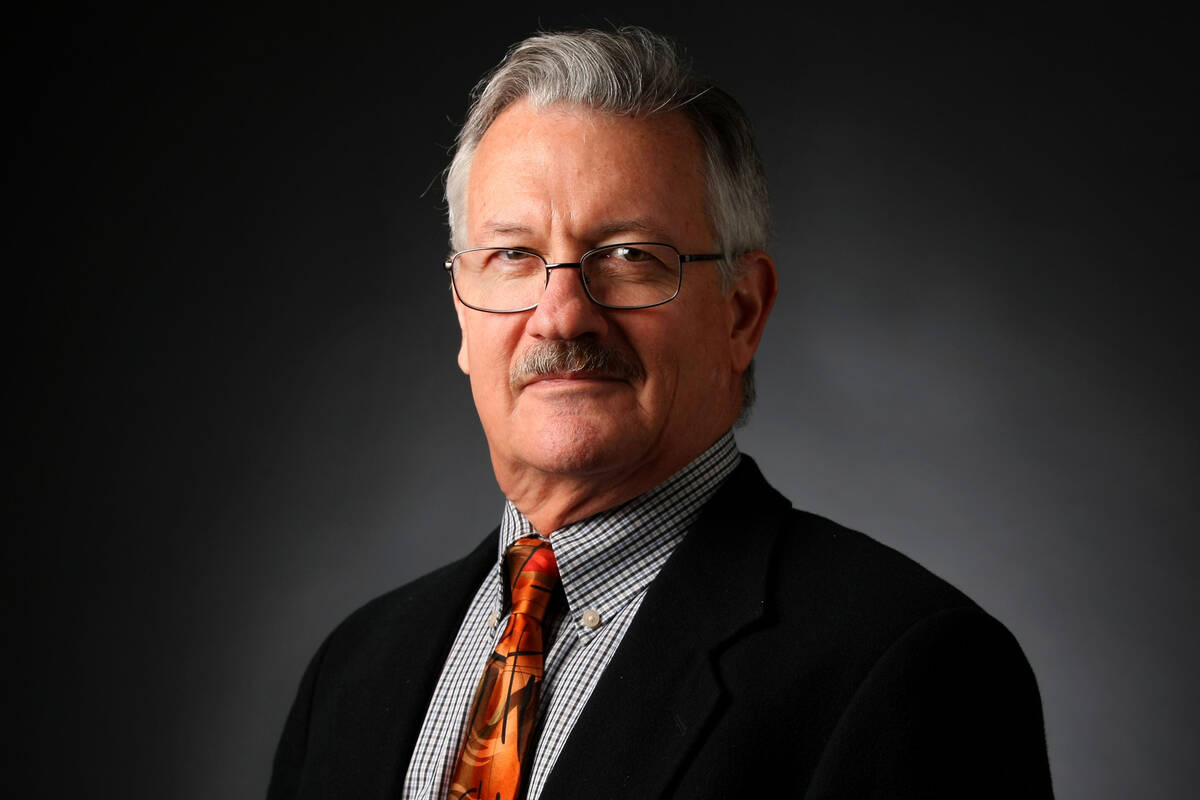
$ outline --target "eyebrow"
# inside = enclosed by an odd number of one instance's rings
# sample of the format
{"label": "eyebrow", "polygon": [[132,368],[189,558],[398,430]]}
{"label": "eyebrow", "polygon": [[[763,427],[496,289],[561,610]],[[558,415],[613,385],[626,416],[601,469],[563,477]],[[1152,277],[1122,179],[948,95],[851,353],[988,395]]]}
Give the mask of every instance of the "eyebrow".
{"label": "eyebrow", "polygon": [[509,234],[530,235],[534,232],[527,226],[514,223],[500,222],[489,222],[481,225],[481,232],[488,234]]}
{"label": "eyebrow", "polygon": [[598,236],[609,236],[620,233],[632,232],[653,237],[662,238],[666,237],[664,231],[651,220],[643,217],[606,222],[594,231]]}
{"label": "eyebrow", "polygon": [[[589,238],[600,239],[622,233],[634,233],[659,239],[667,238],[664,230],[647,217],[632,218],[608,221],[588,230]],[[508,235],[531,236],[535,234],[533,228],[516,222],[496,221],[488,221],[481,226],[481,232],[490,235]]]}

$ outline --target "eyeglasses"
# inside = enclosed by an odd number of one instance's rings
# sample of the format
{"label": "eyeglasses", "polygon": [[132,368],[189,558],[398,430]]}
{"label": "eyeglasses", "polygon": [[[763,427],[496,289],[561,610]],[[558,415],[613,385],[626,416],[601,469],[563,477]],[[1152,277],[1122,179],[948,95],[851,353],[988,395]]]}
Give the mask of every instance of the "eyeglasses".
{"label": "eyeglasses", "polygon": [[552,269],[577,268],[585,291],[592,301],[605,308],[620,309],[648,308],[669,302],[678,295],[682,280],[682,264],[691,262],[721,260],[722,254],[682,254],[672,245],[649,242],[634,242],[611,245],[587,251],[578,262],[549,263],[540,254],[521,248],[472,248],[455,253],[444,264],[459,300],[470,309],[496,313],[516,313],[536,308],[546,288]]}

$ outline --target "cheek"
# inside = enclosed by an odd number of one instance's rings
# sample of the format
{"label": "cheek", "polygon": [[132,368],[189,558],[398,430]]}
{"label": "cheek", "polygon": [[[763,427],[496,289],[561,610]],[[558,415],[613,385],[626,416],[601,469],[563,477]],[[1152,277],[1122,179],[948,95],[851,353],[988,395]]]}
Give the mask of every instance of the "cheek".
{"label": "cheek", "polygon": [[699,330],[683,324],[686,320],[673,319],[674,325],[645,326],[638,330],[626,329],[628,339],[645,369],[647,400],[653,404],[678,402],[678,392],[694,389],[699,373],[710,373],[708,352],[712,349],[708,337]]}
{"label": "cheek", "polygon": [[507,385],[511,364],[522,335],[523,325],[517,321],[501,315],[487,315],[489,317],[477,320],[470,330],[468,345],[472,379],[488,386]]}
{"label": "cheek", "polygon": [[728,337],[723,335],[721,322],[714,314],[702,318],[696,318],[678,330],[670,345],[677,370],[678,391],[692,396],[680,398],[685,404],[704,403],[704,398],[716,394],[725,386],[732,368]]}

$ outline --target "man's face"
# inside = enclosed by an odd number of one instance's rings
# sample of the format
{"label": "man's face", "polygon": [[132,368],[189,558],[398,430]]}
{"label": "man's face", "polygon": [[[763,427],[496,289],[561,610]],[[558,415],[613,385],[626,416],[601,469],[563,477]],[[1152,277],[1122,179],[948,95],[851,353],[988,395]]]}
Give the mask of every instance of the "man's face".
{"label": "man's face", "polygon": [[[754,350],[738,338],[741,312],[737,292],[723,292],[715,262],[686,263],[680,295],[665,305],[646,309],[612,310],[595,305],[586,295],[577,269],[554,270],[537,309],[513,314],[486,313],[455,304],[463,336],[459,364],[468,376],[501,487],[510,498],[537,495],[537,483],[561,478],[609,489],[618,485],[646,491],[687,463],[729,428],[739,413],[741,374]],[[536,111],[524,100],[509,107],[494,122],[478,145],[469,175],[465,217],[466,247],[519,247],[538,252],[551,263],[576,262],[589,249],[622,242],[653,241],[674,245],[681,253],[713,253],[717,243],[705,207],[704,163],[700,141],[683,114],[670,113],[639,119],[606,115],[569,106]],[[521,371],[522,358],[532,350],[572,341],[593,343],[622,355],[629,369],[530,376]]]}

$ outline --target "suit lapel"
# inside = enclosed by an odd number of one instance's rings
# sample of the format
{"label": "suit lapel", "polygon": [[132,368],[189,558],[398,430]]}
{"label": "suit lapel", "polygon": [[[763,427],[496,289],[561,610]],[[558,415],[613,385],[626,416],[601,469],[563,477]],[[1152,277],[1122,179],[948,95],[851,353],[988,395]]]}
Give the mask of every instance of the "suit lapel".
{"label": "suit lapel", "polygon": [[781,516],[791,505],[766,483],[753,461],[744,455],[739,466],[706,506],[696,524],[651,585],[642,606],[578,720],[543,790],[542,800],[661,796],[687,761],[694,742],[716,712],[723,692],[713,661],[723,646],[759,619],[764,608],[769,560]]}

